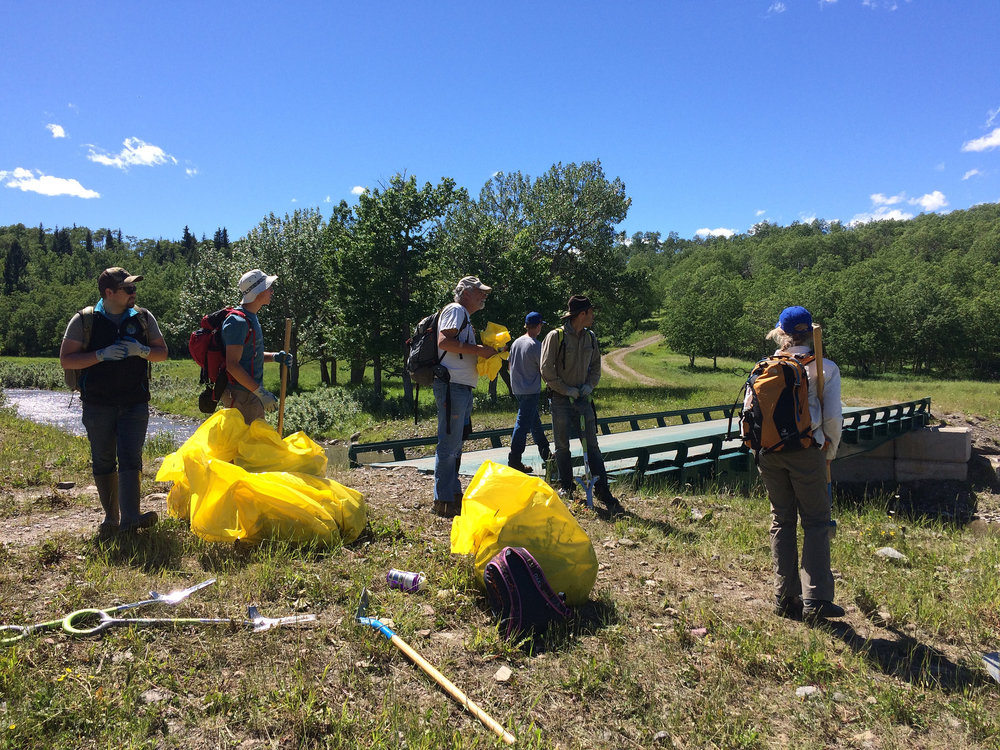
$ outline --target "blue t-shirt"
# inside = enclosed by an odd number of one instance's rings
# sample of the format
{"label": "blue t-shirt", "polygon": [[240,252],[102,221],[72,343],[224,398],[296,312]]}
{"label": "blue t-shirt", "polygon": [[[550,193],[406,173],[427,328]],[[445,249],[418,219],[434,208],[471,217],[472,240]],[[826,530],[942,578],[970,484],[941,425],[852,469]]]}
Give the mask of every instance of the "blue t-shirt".
{"label": "blue t-shirt", "polygon": [[[243,345],[243,352],[240,360],[240,364],[260,387],[263,379],[264,349],[262,339],[262,330],[257,315],[238,307],[246,315],[245,319],[236,314],[229,314],[223,322],[221,329],[221,338],[225,346],[236,345]],[[230,378],[230,385],[234,388],[247,390],[234,380]]]}

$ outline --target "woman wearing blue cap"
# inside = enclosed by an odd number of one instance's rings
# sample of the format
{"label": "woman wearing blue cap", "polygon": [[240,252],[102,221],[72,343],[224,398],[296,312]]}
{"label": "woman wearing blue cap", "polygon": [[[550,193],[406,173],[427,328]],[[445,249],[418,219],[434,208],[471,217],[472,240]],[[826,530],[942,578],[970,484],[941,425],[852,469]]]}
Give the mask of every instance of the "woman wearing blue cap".
{"label": "woman wearing blue cap", "polygon": [[[786,449],[758,452],[758,467],[771,504],[772,522],[770,532],[777,615],[796,619],[802,616],[807,619],[844,616],[844,610],[834,603],[834,582],[831,570],[830,550],[831,499],[827,482],[827,464],[836,456],[842,433],[842,416],[839,367],[829,359],[822,359],[823,381],[817,379],[817,362],[813,352],[814,332],[811,314],[804,307],[794,306],[783,309],[776,327],[766,336],[779,346],[775,354],[796,357],[804,364],[808,382],[808,399],[811,422],[811,441],[806,437],[800,450]],[[800,566],[797,551],[797,526],[800,518],[803,529],[803,542]],[[819,385],[823,382],[821,397]]]}

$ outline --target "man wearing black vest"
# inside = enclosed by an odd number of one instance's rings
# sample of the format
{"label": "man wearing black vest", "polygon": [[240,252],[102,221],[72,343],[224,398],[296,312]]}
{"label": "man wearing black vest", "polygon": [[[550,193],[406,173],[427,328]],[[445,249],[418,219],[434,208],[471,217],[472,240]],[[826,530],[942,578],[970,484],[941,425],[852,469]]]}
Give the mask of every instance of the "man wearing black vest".
{"label": "man wearing black vest", "polygon": [[112,267],[102,272],[97,283],[102,298],[95,306],[77,312],[68,324],[60,349],[60,362],[63,368],[81,370],[80,387],[83,422],[90,442],[93,476],[106,517],[98,529],[101,535],[150,527],[158,521],[156,512],[139,513],[143,447],[149,418],[149,362],[163,362],[168,356],[166,344],[153,315],[147,310],[136,306],[137,283],[144,278],[140,275],[130,275],[124,268]]}

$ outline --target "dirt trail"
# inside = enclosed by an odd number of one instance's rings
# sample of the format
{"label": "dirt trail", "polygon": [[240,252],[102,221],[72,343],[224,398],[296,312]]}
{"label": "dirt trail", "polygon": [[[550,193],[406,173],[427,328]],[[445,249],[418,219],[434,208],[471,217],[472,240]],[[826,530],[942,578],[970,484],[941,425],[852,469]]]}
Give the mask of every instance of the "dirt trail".
{"label": "dirt trail", "polygon": [[625,357],[630,353],[657,344],[662,340],[662,336],[658,334],[643,339],[628,347],[612,351],[602,356],[602,371],[607,374],[618,379],[631,381],[643,385],[662,385],[659,381],[639,373],[625,364]]}

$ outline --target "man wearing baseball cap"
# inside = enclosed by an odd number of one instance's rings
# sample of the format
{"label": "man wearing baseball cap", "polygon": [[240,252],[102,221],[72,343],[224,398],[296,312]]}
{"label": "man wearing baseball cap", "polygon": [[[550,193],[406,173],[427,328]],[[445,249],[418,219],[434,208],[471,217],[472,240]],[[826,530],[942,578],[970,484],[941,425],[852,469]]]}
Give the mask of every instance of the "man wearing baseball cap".
{"label": "man wearing baseball cap", "polygon": [[438,418],[434,476],[434,497],[432,513],[448,519],[460,514],[463,492],[458,473],[465,427],[471,420],[473,391],[478,382],[477,359],[493,357],[498,352],[490,347],[476,343],[475,332],[470,320],[471,314],[483,309],[491,288],[474,276],[465,276],[456,284],[453,297],[454,301],[443,308],[438,318],[438,356],[440,369],[436,371],[433,383]]}
{"label": "man wearing baseball cap", "polygon": [[95,306],[81,309],[69,320],[60,349],[60,363],[64,369],[79,371],[78,384],[82,406],[82,420],[88,434],[94,480],[105,515],[98,529],[101,536],[153,526],[159,520],[155,512],[140,513],[142,454],[149,419],[150,381],[150,362],[163,362],[167,357],[167,347],[153,314],[136,305],[137,285],[144,276],[129,274],[124,268],[112,267],[101,272],[98,283],[101,298]]}
{"label": "man wearing baseball cap", "polygon": [[521,458],[525,449],[527,433],[531,432],[542,461],[550,459],[550,447],[539,416],[539,401],[541,389],[540,363],[542,344],[538,337],[545,322],[539,312],[530,312],[526,315],[524,326],[526,332],[511,344],[508,363],[511,381],[511,390],[518,403],[518,411],[512,435],[507,465],[528,474],[533,470],[522,463]]}
{"label": "man wearing baseball cap", "polygon": [[257,419],[263,419],[266,412],[274,411],[278,405],[278,397],[262,387],[264,362],[276,362],[290,367],[294,364],[292,354],[283,351],[275,352],[264,352],[261,327],[257,314],[262,307],[271,301],[276,275],[268,275],[260,269],[252,269],[240,278],[238,288],[242,296],[240,305],[224,319],[221,328],[221,336],[225,347],[226,371],[229,382],[220,399],[223,407],[239,409],[248,425]]}

